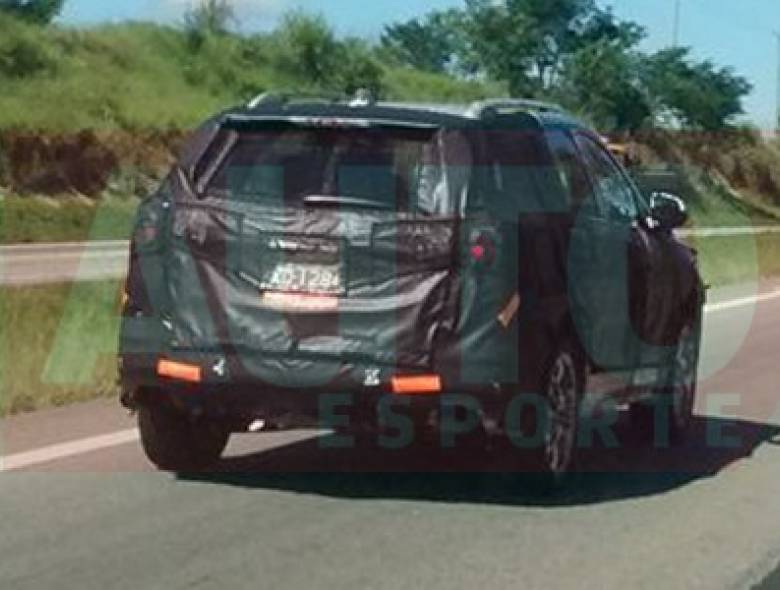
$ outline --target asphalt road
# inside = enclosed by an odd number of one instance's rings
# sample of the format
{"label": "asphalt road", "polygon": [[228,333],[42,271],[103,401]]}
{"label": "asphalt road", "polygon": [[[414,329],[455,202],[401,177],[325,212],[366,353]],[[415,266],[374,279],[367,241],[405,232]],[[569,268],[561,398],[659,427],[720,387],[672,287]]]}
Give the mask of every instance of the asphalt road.
{"label": "asphalt road", "polygon": [[0,476],[0,587],[17,589],[260,588],[418,589],[497,588],[666,588],[748,588],[766,578],[780,561],[780,409],[778,357],[780,338],[780,296],[768,294],[753,306],[746,292],[733,292],[708,312],[698,416],[690,441],[679,450],[646,448],[630,430],[623,415],[614,431],[620,445],[610,449],[601,444],[583,453],[582,474],[569,491],[549,499],[532,493],[525,479],[491,472],[492,462],[464,452],[347,450],[325,449],[330,434],[301,432],[236,436],[227,455],[215,473],[181,476],[153,472],[139,451],[132,420],[111,400],[13,418],[2,422],[5,470]]}
{"label": "asphalt road", "polygon": [[17,286],[75,281],[87,281],[122,278],[126,275],[128,263],[128,243],[124,241],[99,241],[83,243],[29,244],[0,246],[0,285]]}

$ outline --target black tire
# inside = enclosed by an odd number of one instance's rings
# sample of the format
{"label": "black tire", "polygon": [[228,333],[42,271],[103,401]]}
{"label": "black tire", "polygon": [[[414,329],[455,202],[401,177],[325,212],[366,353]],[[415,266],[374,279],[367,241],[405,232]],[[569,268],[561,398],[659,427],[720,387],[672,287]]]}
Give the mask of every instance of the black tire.
{"label": "black tire", "polygon": [[143,448],[149,460],[161,470],[179,472],[201,470],[217,463],[226,446],[230,435],[229,430],[218,425],[203,421],[194,421],[187,416],[168,407],[160,405],[144,405],[138,409],[138,423]]}
{"label": "black tire", "polygon": [[576,470],[578,438],[581,400],[585,387],[586,371],[584,358],[575,347],[568,343],[561,343],[550,356],[535,380],[537,384],[535,391],[539,391],[541,404],[535,404],[534,409],[523,421],[523,428],[530,439],[536,437],[540,444],[531,450],[531,471],[524,479],[533,492],[545,494],[551,493],[563,487],[572,473]]}
{"label": "black tire", "polygon": [[[678,342],[665,367],[661,369],[658,382],[650,402],[641,402],[630,405],[630,418],[635,431],[646,441],[656,441],[656,430],[659,425],[668,424],[668,440],[674,447],[684,443],[693,421],[697,384],[697,377],[701,340],[701,321],[694,325],[688,325],[682,330]],[[663,438],[656,442],[663,443]]]}

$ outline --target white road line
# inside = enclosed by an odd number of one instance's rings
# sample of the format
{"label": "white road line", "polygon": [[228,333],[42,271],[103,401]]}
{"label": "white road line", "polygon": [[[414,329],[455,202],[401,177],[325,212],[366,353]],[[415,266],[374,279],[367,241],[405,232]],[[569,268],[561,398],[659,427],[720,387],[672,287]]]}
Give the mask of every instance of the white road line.
{"label": "white road line", "polygon": [[25,262],[24,263],[39,261],[46,262],[52,259],[80,261],[84,259],[102,259],[125,258],[129,258],[129,252],[122,250],[109,250],[105,251],[89,250],[74,252],[68,250],[57,252],[27,252],[16,254],[5,263],[9,264]]}
{"label": "white road line", "polygon": [[100,450],[111,448],[139,440],[139,434],[136,428],[50,446],[39,449],[3,457],[0,457],[0,471],[18,470],[53,461]]}
{"label": "white road line", "polygon": [[[50,446],[39,449],[3,457],[0,457],[0,471],[9,471],[22,469],[74,456],[115,447],[139,441],[139,434],[137,429],[130,429],[113,433]],[[708,305],[706,309],[706,313],[714,313],[752,305],[780,298],[780,291],[754,296]]]}
{"label": "white road line", "polygon": [[710,304],[706,306],[705,311],[707,313],[715,313],[756,304],[780,298],[780,291],[774,292],[722,302]]}
{"label": "white road line", "polygon": [[767,225],[767,226],[704,228],[688,228],[677,230],[677,234],[683,237],[732,237],[750,235],[759,235],[771,233],[780,233],[780,225]]}
{"label": "white road line", "polygon": [[108,249],[129,250],[129,241],[125,240],[110,240],[107,241],[67,242],[37,243],[25,244],[12,244],[0,246],[0,255],[7,253],[18,253],[22,254],[30,252],[73,250],[80,252],[87,250],[101,250]]}

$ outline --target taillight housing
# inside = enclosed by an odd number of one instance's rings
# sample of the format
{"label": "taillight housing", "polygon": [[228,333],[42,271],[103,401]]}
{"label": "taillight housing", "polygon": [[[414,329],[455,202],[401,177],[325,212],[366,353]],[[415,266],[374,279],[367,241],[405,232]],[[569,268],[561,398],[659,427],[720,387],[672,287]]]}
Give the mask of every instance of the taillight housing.
{"label": "taillight housing", "polygon": [[482,266],[489,266],[494,263],[497,255],[497,249],[495,241],[488,232],[480,232],[474,236],[469,247],[469,255],[473,263]]}
{"label": "taillight housing", "polygon": [[133,235],[133,241],[137,248],[143,249],[154,245],[158,238],[159,230],[156,225],[144,224],[137,227]]}

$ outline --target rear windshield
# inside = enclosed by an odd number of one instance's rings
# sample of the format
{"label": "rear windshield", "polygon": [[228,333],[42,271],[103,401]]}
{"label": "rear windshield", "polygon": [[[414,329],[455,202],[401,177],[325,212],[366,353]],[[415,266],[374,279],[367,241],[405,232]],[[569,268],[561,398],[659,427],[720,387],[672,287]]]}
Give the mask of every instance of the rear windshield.
{"label": "rear windshield", "polygon": [[222,131],[206,154],[207,165],[202,168],[207,179],[206,191],[232,199],[262,204],[298,207],[315,203],[344,206],[372,205],[384,209],[411,211],[432,215],[452,214],[458,209],[464,187],[463,180],[456,181],[455,177],[464,176],[447,169],[447,154],[467,150],[466,146],[452,147],[454,132],[431,129],[413,129],[389,127],[306,127],[277,125],[271,128]]}

